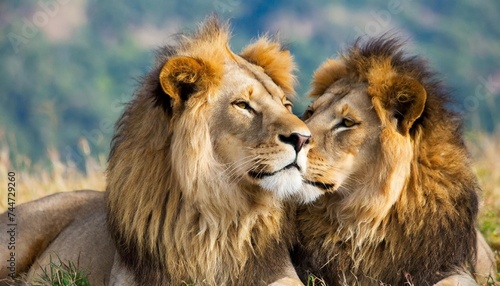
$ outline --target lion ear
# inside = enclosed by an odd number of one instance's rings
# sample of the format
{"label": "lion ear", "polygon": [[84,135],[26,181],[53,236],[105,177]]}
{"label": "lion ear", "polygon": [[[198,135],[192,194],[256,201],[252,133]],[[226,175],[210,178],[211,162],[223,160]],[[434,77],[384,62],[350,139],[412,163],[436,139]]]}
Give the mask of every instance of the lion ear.
{"label": "lion ear", "polygon": [[209,89],[218,82],[217,72],[210,63],[194,58],[182,56],[176,56],[168,59],[161,70],[159,77],[160,83],[164,92],[174,100],[174,102],[180,102],[187,101],[191,95],[197,92]]}
{"label": "lion ear", "polygon": [[391,107],[398,122],[398,128],[401,133],[405,134],[409,131],[413,124],[422,114],[424,110],[427,97],[426,90],[420,82],[408,76],[396,76],[392,89],[393,91],[393,98],[391,98]]}
{"label": "lion ear", "polygon": [[241,52],[240,56],[250,62],[262,67],[267,75],[288,95],[293,95],[295,92],[294,87],[296,79],[293,73],[296,71],[296,66],[290,51],[283,48],[280,43],[273,41],[266,37],[262,37],[252,44],[248,46]]}
{"label": "lion ear", "polygon": [[347,69],[343,61],[335,59],[328,59],[318,67],[313,76],[313,80],[311,84],[312,88],[308,97],[317,98],[324,94],[327,89],[337,81],[347,75]]}

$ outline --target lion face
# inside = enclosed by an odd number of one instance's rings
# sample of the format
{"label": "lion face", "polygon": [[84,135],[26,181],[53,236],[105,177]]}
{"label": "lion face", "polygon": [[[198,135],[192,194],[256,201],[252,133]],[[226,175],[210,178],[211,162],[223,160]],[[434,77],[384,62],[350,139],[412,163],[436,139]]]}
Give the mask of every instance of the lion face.
{"label": "lion face", "polygon": [[369,171],[371,162],[376,160],[377,152],[380,148],[379,138],[381,131],[381,123],[373,107],[365,84],[359,83],[350,84],[344,80],[340,80],[328,88],[306,111],[303,118],[314,135],[313,146],[309,154],[309,167],[305,179],[309,187],[318,189],[326,192],[333,191],[344,185],[349,186],[355,178],[364,177]]}
{"label": "lion face", "polygon": [[211,130],[215,153],[224,167],[224,171],[230,180],[238,181],[243,185],[258,185],[263,188],[277,193],[281,198],[297,194],[302,184],[301,174],[305,173],[310,134],[309,130],[301,120],[291,113],[292,104],[286,97],[283,91],[258,67],[245,62],[229,63],[223,79],[218,101],[214,106],[214,120]]}
{"label": "lion face", "polygon": [[[170,96],[173,115],[172,123],[176,125],[172,140],[175,149],[180,151],[173,154],[173,163],[180,179],[186,181],[186,190],[200,189],[195,187],[192,172],[197,172],[199,181],[213,182],[214,189],[220,189],[221,185],[236,184],[238,189],[254,192],[260,188],[274,193],[281,199],[292,196],[304,201],[314,200],[320,193],[315,189],[302,189],[302,176],[306,170],[307,154],[309,147],[310,132],[306,125],[291,112],[292,105],[284,91],[288,87],[278,78],[272,78],[273,73],[269,71],[269,67],[255,64],[262,60],[262,52],[257,53],[260,58],[253,58],[253,50],[262,48],[266,43],[262,42],[254,46],[250,46],[240,55],[229,53],[220,57],[217,62],[203,59],[184,56],[171,57],[165,64],[160,74],[160,82],[165,93]],[[213,174],[214,169],[220,178],[203,178],[204,174]],[[204,194],[193,195],[193,199],[200,199]],[[180,164],[188,159],[190,164]],[[192,165],[197,166],[197,170],[192,170]]]}
{"label": "lion face", "polygon": [[391,205],[399,195],[409,175],[413,150],[410,130],[414,123],[422,114],[426,99],[426,92],[422,85],[411,76],[400,74],[392,68],[390,58],[372,58],[367,64],[368,68],[353,73],[363,60],[351,60],[347,58],[340,60],[328,60],[314,73],[313,89],[310,95],[317,98],[306,112],[304,118],[313,135],[314,141],[313,147],[309,154],[309,170],[305,177],[308,187],[328,191],[340,190],[342,197],[349,197],[355,208],[368,202],[375,210],[378,204]]}

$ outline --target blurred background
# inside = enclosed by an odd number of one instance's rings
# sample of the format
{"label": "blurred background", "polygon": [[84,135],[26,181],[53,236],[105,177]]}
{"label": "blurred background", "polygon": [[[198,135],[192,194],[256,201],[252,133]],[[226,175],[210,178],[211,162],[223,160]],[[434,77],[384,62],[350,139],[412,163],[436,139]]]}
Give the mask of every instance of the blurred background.
{"label": "blurred background", "polygon": [[[12,164],[17,167],[38,162],[48,162],[49,150],[57,151],[62,161],[72,161],[82,167],[86,151],[92,156],[108,153],[114,123],[137,86],[139,78],[147,72],[153,62],[155,49],[173,40],[172,34],[191,30],[210,13],[217,13],[222,19],[230,19],[233,28],[232,49],[238,51],[251,40],[264,33],[279,34],[291,50],[299,66],[299,99],[295,104],[294,113],[301,114],[309,102],[306,97],[312,73],[326,58],[335,56],[361,35],[376,36],[388,32],[408,40],[407,51],[426,57],[454,92],[458,108],[463,112],[468,130],[494,133],[500,121],[498,109],[500,90],[500,2],[496,0],[471,1],[461,0],[428,1],[394,0],[362,1],[288,0],[284,1],[202,0],[169,1],[151,0],[139,1],[127,0],[41,0],[37,1],[2,1],[0,8],[0,137],[9,147],[9,156]],[[82,151],[82,139],[87,146]]]}
{"label": "blurred background", "polygon": [[388,32],[408,40],[406,51],[426,57],[452,91],[456,103],[455,108],[463,114],[465,122],[465,138],[470,150],[474,169],[483,188],[479,228],[496,251],[500,250],[500,78],[500,0],[471,1],[467,0],[416,1],[412,0],[308,0],[253,0],[194,0],[172,1],[148,0],[32,0],[28,1],[0,1],[0,198],[0,212],[7,208],[6,173],[16,172],[17,183],[16,203],[20,203],[55,192],[86,188],[104,190],[106,160],[115,122],[123,110],[123,104],[130,100],[141,76],[147,73],[154,60],[154,49],[171,42],[175,33],[193,30],[208,14],[217,13],[221,18],[230,20],[233,28],[232,49],[238,52],[253,39],[265,33],[278,34],[287,44],[298,64],[298,99],[295,103],[294,112],[301,115],[310,101],[306,97],[313,72],[327,57],[335,57],[359,36],[376,37]]}

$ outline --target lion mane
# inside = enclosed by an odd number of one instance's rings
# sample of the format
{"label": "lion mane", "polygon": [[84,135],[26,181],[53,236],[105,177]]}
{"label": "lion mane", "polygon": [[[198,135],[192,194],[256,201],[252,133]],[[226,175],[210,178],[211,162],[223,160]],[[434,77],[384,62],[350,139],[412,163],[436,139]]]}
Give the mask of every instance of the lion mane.
{"label": "lion mane", "polygon": [[[295,250],[293,259],[303,276],[310,272],[324,279],[328,285],[379,285],[384,282],[393,285],[404,285],[409,282],[419,285],[432,285],[445,277],[462,273],[474,273],[476,254],[476,225],[479,185],[470,167],[470,159],[462,138],[462,123],[459,114],[455,112],[448,92],[424,60],[417,56],[408,56],[402,49],[402,41],[386,36],[364,42],[358,41],[337,59],[329,59],[315,72],[310,95],[318,101],[333,84],[343,85],[346,91],[353,86],[364,86],[366,95],[371,103],[371,107],[363,112],[375,112],[379,122],[378,150],[374,151],[364,173],[352,178],[344,185],[326,194],[314,203],[300,208],[297,221],[301,245]],[[314,170],[315,147],[310,150],[309,170]],[[314,138],[319,137],[312,128],[306,119]],[[350,129],[338,136],[349,136]],[[321,182],[325,188],[329,187],[328,182]],[[317,158],[323,166],[326,160]],[[337,149],[335,142],[327,142]]]}
{"label": "lion mane", "polygon": [[[258,66],[290,97],[293,93],[294,77],[292,73],[295,67],[290,53],[268,37],[261,38],[238,55],[233,54],[228,47],[228,26],[211,17],[195,34],[179,36],[178,44],[159,51],[156,67],[146,77],[142,86],[118,122],[109,158],[106,193],[108,225],[123,265],[132,272],[138,285],[180,285],[185,282],[207,285],[256,285],[266,280],[263,274],[271,276],[285,266],[292,229],[285,223],[291,219],[284,211],[282,202],[271,198],[271,193],[256,190],[253,194],[239,192],[223,175],[223,166],[216,161],[207,123],[212,120],[206,106],[215,90],[220,88],[224,62],[230,60],[239,61],[243,59]],[[187,101],[187,96],[198,96],[201,90],[205,99]],[[175,61],[177,56],[186,57],[191,60]],[[180,96],[179,102],[165,94]]]}

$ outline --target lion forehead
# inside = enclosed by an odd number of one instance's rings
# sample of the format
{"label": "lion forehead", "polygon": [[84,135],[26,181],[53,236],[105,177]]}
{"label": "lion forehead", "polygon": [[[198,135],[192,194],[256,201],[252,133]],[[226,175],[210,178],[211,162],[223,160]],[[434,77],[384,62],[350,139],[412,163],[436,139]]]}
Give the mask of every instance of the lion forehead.
{"label": "lion forehead", "polygon": [[226,62],[221,87],[223,89],[227,92],[238,93],[243,93],[247,92],[250,97],[253,98],[267,97],[275,99],[281,103],[293,96],[285,93],[281,87],[267,74],[263,68],[252,63],[242,58],[237,58],[236,61],[232,61]]}

